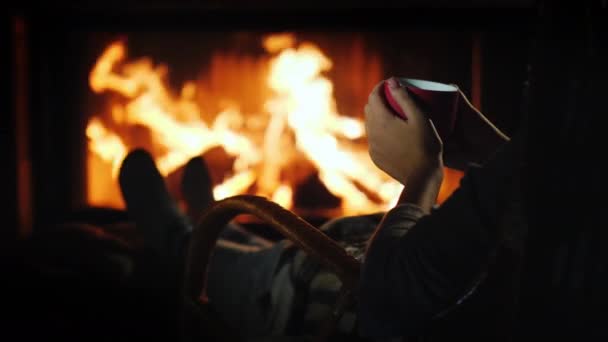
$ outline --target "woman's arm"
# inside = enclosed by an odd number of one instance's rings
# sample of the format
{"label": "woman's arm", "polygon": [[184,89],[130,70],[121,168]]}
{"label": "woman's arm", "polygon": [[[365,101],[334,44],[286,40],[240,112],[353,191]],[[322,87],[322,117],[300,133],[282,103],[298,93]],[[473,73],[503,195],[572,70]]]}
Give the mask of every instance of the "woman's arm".
{"label": "woman's arm", "polygon": [[371,240],[363,266],[359,291],[360,299],[359,308],[360,332],[365,337],[385,338],[416,334],[434,317],[455,304],[477,283],[500,240],[498,225],[506,196],[512,186],[518,163],[513,159],[516,139],[506,144],[481,168],[476,167],[468,170],[458,190],[438,209],[431,212],[441,181],[441,171],[443,166],[442,143],[433,125],[402,89],[392,86],[392,95],[408,114],[408,120],[404,121],[394,116],[387,108],[377,87],[371,94],[366,110],[366,125],[372,159],[377,166],[406,186],[397,206],[386,214]]}
{"label": "woman's arm", "polygon": [[472,193],[464,178],[461,186],[441,207],[429,215],[417,205],[409,203],[401,203],[387,213],[372,238],[364,261],[359,290],[360,299],[359,310],[360,332],[365,337],[394,337],[415,334],[426,325],[438,314],[451,306],[469,290],[483,270],[495,246],[495,242],[487,232],[472,204]]}
{"label": "woman's arm", "polygon": [[512,142],[502,147],[496,155],[481,168],[471,168],[462,180],[461,185],[443,205],[430,214],[416,203],[408,202],[406,195],[402,202],[386,214],[370,242],[363,266],[359,291],[360,298],[358,315],[360,323],[360,333],[366,337],[392,337],[416,334],[431,322],[434,317],[454,305],[476,285],[497,247],[502,236],[499,227],[504,201],[509,198],[508,194],[518,185],[516,174],[519,164],[517,160],[519,141],[517,136]]}

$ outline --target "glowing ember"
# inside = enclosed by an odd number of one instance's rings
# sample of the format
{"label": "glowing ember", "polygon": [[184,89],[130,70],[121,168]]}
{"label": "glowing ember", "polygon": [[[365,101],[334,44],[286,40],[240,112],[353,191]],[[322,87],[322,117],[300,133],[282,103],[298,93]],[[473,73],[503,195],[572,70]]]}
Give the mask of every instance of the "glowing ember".
{"label": "glowing ember", "polygon": [[[402,187],[374,166],[367,153],[361,116],[351,117],[338,114],[333,94],[333,83],[322,74],[332,67],[332,62],[321,50],[311,43],[298,44],[293,33],[267,36],[263,44],[270,55],[261,61],[249,60],[237,65],[250,71],[241,75],[250,79],[244,84],[253,89],[266,87],[267,94],[262,113],[241,113],[238,103],[226,100],[216,114],[203,112],[201,99],[210,98],[206,92],[207,86],[187,81],[179,92],[171,91],[166,80],[168,68],[162,65],[155,66],[152,61],[146,58],[130,62],[126,60],[126,48],[123,42],[114,42],[101,55],[90,75],[90,87],[96,93],[110,92],[121,96],[111,102],[108,115],[91,117],[86,132],[89,142],[89,205],[122,206],[118,192],[106,191],[108,177],[116,178],[118,169],[128,150],[137,147],[144,147],[152,153],[161,173],[166,176],[175,171],[193,157],[202,155],[214,147],[222,147],[233,159],[230,172],[223,175],[222,183],[213,188],[217,199],[244,193],[253,193],[265,196],[287,208],[292,208],[297,183],[306,177],[297,173],[316,172],[328,191],[342,200],[342,214],[357,214],[385,210],[395,202]],[[230,69],[231,58],[215,58],[213,63]],[[146,131],[145,140],[133,136],[135,129]],[[255,80],[263,72],[267,83],[255,84]],[[216,82],[218,78],[212,71],[210,84]]]}

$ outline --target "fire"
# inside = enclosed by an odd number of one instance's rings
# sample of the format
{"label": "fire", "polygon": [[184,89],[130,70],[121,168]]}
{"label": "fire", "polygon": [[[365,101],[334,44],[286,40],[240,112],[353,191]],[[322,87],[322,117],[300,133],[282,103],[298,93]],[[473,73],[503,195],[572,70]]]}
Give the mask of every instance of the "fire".
{"label": "fire", "polygon": [[90,140],[89,147],[91,150],[105,161],[111,164],[112,168],[112,175],[115,179],[117,177],[120,164],[127,154],[127,149],[119,136],[111,132],[103,125],[99,119],[93,117],[86,128],[86,135]]}
{"label": "fire", "polygon": [[[349,199],[343,202],[343,209],[348,213],[358,214],[367,211],[385,209],[384,204],[388,203],[398,195],[400,188],[398,184],[382,175],[365,154],[350,148],[347,143],[363,136],[365,130],[361,121],[340,115],[336,110],[336,105],[333,95],[333,84],[321,73],[333,67],[331,62],[316,46],[309,44],[303,44],[296,48],[285,48],[271,63],[269,85],[276,95],[267,102],[267,108],[274,120],[271,124],[281,121],[273,126],[278,130],[290,128],[295,134],[296,146],[319,169],[319,177],[333,194],[343,199]],[[394,190],[378,194],[382,200],[382,204],[375,203],[354,182],[358,182],[370,191],[383,187]],[[271,151],[270,155],[277,155],[279,151]]]}
{"label": "fire", "polygon": [[[214,189],[216,199],[252,192],[268,197],[287,208],[292,208],[297,185],[307,167],[297,165],[312,165],[326,188],[342,201],[342,215],[357,214],[386,210],[396,201],[402,187],[375,167],[368,155],[364,139],[364,127],[360,115],[350,117],[338,113],[331,81],[322,74],[332,68],[332,61],[313,43],[298,43],[293,34],[270,35],[262,42],[269,55],[262,63],[251,62],[246,65],[266,74],[266,84],[249,84],[250,88],[267,87],[269,95],[263,104],[262,113],[242,113],[237,102],[227,101],[217,113],[205,113],[199,99],[205,98],[205,86],[189,81],[177,92],[171,90],[167,83],[168,68],[163,65],[155,65],[148,57],[128,62],[125,42],[116,42],[107,47],[90,73],[90,86],[93,92],[119,95],[113,101],[107,115],[92,115],[86,130],[89,153],[89,203],[95,205],[122,206],[117,191],[108,192],[103,189],[109,183],[98,179],[105,177],[116,179],[119,166],[130,148],[145,147],[152,153],[161,173],[166,176],[177,170],[193,157],[202,155],[213,147],[221,147],[233,158],[232,169]],[[133,138],[135,128],[146,131],[145,139]]]}

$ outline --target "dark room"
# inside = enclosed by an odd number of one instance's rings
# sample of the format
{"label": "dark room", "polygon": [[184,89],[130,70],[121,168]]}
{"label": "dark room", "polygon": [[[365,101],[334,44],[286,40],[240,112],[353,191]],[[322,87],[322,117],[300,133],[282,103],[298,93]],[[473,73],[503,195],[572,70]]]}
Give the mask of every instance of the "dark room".
{"label": "dark room", "polygon": [[539,0],[397,1],[122,1],[7,2],[0,16],[0,54],[4,86],[0,110],[0,134],[3,159],[2,220],[0,226],[4,339],[81,341],[154,340],[179,341],[514,341],[542,338],[608,339],[608,235],[603,222],[604,148],[602,118],[608,86],[607,0],[560,3]]}

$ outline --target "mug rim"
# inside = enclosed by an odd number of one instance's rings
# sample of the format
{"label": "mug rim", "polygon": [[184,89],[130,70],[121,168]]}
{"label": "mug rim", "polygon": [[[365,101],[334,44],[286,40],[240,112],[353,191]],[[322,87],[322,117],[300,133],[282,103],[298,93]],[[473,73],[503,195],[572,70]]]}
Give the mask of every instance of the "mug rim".
{"label": "mug rim", "polygon": [[399,78],[399,83],[403,86],[410,86],[424,90],[442,92],[455,92],[459,89],[455,86],[437,82],[419,79],[407,78]]}

